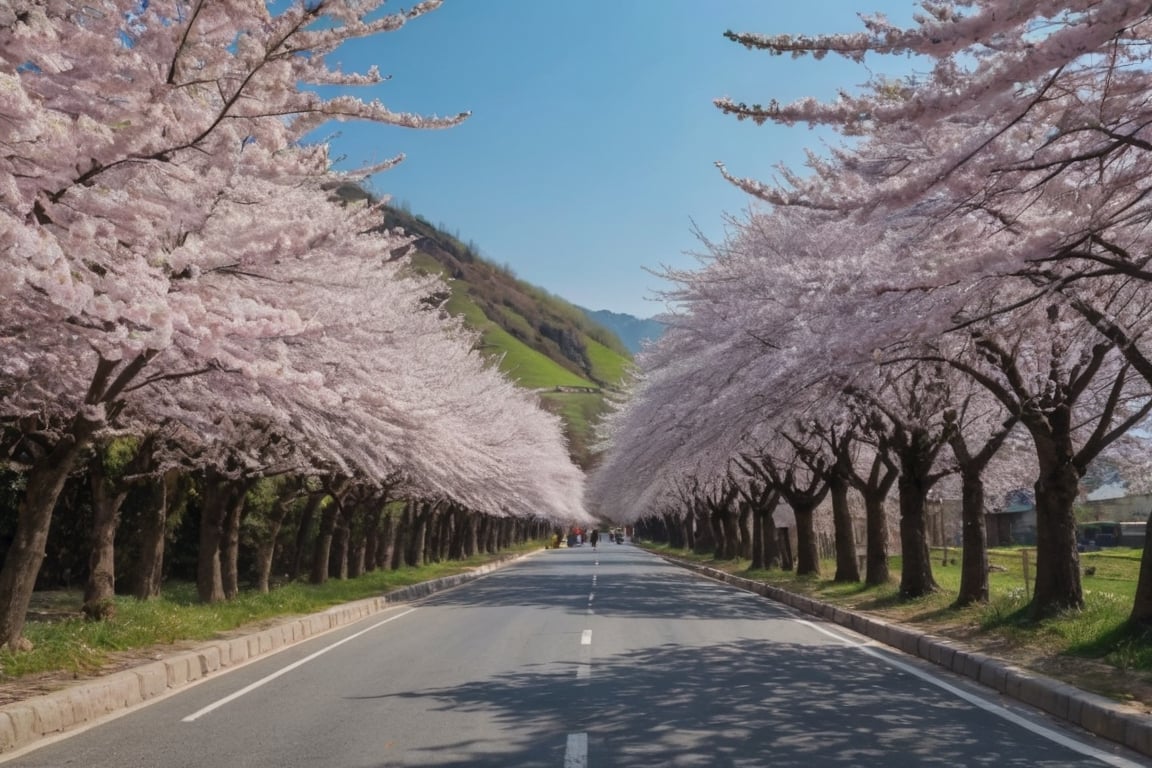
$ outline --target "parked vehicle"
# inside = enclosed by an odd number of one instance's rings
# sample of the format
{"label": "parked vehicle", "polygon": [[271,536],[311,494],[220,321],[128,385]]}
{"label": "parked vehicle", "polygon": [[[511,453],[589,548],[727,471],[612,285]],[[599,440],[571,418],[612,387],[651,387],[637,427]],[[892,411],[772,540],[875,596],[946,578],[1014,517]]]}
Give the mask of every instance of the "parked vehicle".
{"label": "parked vehicle", "polygon": [[1107,521],[1096,521],[1078,524],[1078,548],[1082,551],[1092,551],[1104,548],[1117,547],[1143,548],[1145,539],[1146,523],[1138,521],[1123,522]]}

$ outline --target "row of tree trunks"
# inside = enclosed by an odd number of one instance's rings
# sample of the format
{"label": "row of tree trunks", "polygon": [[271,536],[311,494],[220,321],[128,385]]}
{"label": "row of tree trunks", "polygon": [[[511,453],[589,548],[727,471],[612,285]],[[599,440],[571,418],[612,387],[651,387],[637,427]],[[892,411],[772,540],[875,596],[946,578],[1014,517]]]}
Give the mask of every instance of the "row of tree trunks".
{"label": "row of tree trunks", "polygon": [[[274,496],[259,503],[255,527],[245,528],[260,534],[252,541],[254,584],[259,591],[269,592],[281,533],[288,518],[294,519],[296,545],[288,549],[289,577],[308,566],[309,580],[318,584],[333,576],[343,579],[377,569],[470,557],[478,552],[495,552],[544,532],[545,524],[480,515],[444,502],[409,501],[398,516],[387,505],[387,491],[350,493],[351,482],[337,477],[318,489],[302,479],[280,481]],[[133,545],[139,549],[133,573],[132,594],[146,600],[161,594],[169,510],[182,509],[193,485],[190,477],[174,470],[158,475],[150,474],[153,451],[146,441],[127,465],[110,469],[103,445],[90,454],[85,467],[92,508],[87,579],[84,595],[85,609],[91,618],[102,618],[116,592],[116,539],[121,509],[133,483],[140,483],[138,525]],[[208,468],[196,477],[199,520],[197,539],[196,577],[198,598],[205,604],[233,599],[241,592],[241,529],[247,516],[253,514],[248,495],[258,479],[235,477],[229,469]],[[27,496],[20,508],[16,535],[0,574],[17,600],[0,623],[0,628],[17,648],[35,577],[46,551],[45,544],[54,506],[37,503],[42,499],[59,500],[65,483],[99,424],[76,421],[76,443],[58,443],[54,462],[43,461],[27,476],[30,487],[43,488],[43,497]]]}
{"label": "row of tree trunks", "polygon": [[635,534],[640,537],[668,544],[674,548],[684,548],[683,533],[678,517],[670,513],[666,512],[658,516],[653,516],[637,522],[634,528]]}

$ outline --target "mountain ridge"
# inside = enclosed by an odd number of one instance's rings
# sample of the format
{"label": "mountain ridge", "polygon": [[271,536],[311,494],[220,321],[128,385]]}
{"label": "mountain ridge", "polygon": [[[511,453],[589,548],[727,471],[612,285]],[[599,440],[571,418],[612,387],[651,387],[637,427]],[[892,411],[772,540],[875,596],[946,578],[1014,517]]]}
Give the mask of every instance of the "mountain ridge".
{"label": "mountain ridge", "polygon": [[655,317],[642,318],[626,313],[621,313],[608,310],[592,310],[580,307],[590,319],[612,331],[623,343],[633,355],[643,350],[644,342],[655,342],[661,337],[666,328],[665,324]]}

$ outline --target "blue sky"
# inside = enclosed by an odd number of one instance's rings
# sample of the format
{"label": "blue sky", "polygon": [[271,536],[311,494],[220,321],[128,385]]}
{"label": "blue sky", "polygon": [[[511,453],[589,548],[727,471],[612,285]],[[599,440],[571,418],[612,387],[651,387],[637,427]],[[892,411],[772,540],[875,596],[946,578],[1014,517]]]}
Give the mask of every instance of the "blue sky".
{"label": "blue sky", "polygon": [[[722,95],[745,101],[789,100],[807,95],[827,98],[866,79],[868,71],[834,56],[818,62],[749,51],[723,38],[725,29],[771,33],[859,30],[858,13],[886,12],[894,20],[908,21],[914,0],[581,0],[446,0],[443,6],[394,33],[345,45],[329,58],[351,72],[375,63],[393,80],[356,95],[378,98],[394,110],[449,115],[470,109],[472,116],[463,125],[444,131],[414,131],[359,124],[335,125],[330,140],[344,167],[378,161],[402,152],[408,160],[371,181],[374,189],[406,203],[412,211],[478,245],[486,259],[508,266],[521,278],[579,305],[649,317],[663,310],[653,295],[668,284],[646,270],[691,266],[700,245],[692,230],[694,222],[709,238],[722,238],[724,214],[745,211],[751,199],[722,179],[713,163],[722,160],[733,174],[769,179],[776,164],[800,165],[805,147],[819,147],[822,135],[803,127],[758,126],[722,115],[711,102]],[[889,72],[893,62],[877,62],[876,67]]]}

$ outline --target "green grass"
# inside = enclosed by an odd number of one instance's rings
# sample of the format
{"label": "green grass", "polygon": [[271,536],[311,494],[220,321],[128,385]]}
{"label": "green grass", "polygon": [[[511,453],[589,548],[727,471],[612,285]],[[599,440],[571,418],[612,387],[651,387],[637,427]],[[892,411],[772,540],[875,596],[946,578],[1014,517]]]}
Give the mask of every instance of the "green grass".
{"label": "green grass", "polygon": [[549,410],[561,416],[571,427],[573,432],[587,436],[592,426],[596,421],[606,410],[606,403],[601,395],[590,393],[546,393],[541,393],[541,399]]}
{"label": "green grass", "polygon": [[522,386],[531,389],[545,389],[562,386],[595,388],[596,384],[561,366],[542,354],[524,344],[496,325],[484,332],[485,349],[494,349],[503,354],[500,364],[500,369],[513,378]]}
{"label": "green grass", "polygon": [[587,351],[592,370],[592,376],[610,387],[618,387],[624,380],[629,371],[633,366],[632,360],[590,338],[587,341]]}
{"label": "green grass", "polygon": [[482,353],[492,356],[501,356],[500,369],[516,380],[521,386],[531,389],[550,389],[558,386],[595,387],[594,383],[563,367],[513,336],[487,317],[482,310],[471,298],[464,284],[454,280],[452,296],[447,303],[447,309],[450,313],[463,316],[466,324],[482,333]]}
{"label": "green grass", "polygon": [[592,459],[593,427],[602,415],[607,411],[608,405],[602,395],[590,393],[566,393],[542,392],[540,398],[543,407],[561,417],[568,427],[569,449],[577,463],[588,467]]}
{"label": "green grass", "polygon": [[[264,594],[247,590],[231,601],[207,605],[197,603],[195,585],[186,583],[166,585],[162,597],[144,603],[129,597],[115,597],[115,617],[101,622],[86,621],[79,612],[83,594],[79,591],[35,593],[32,613],[23,634],[34,646],[31,651],[14,653],[6,649],[0,650],[0,682],[38,673],[64,671],[78,676],[98,671],[115,652],[133,651],[185,641],[204,641],[243,627],[254,627],[274,619],[315,613],[340,604],[377,596],[404,586],[459,573],[497,559],[497,555],[479,555],[467,560],[432,564],[418,568],[378,571],[350,580],[330,580],[322,585],[291,583]],[[510,548],[504,555],[540,549],[544,542],[531,542]]]}
{"label": "green grass", "polygon": [[428,274],[437,274],[447,279],[449,278],[448,271],[442,264],[433,257],[423,252],[418,251],[410,255],[409,260],[411,266],[417,273]]}

